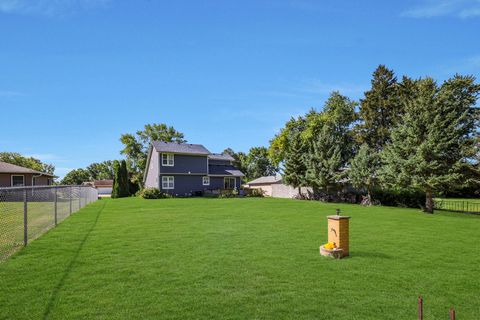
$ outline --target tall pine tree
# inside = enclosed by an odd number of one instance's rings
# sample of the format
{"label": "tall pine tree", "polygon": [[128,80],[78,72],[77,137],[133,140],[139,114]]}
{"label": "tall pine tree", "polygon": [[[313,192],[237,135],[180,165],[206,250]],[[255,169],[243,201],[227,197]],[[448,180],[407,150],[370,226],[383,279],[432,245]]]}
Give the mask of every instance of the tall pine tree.
{"label": "tall pine tree", "polygon": [[356,129],[358,139],[360,143],[365,143],[371,148],[375,150],[381,150],[386,143],[390,141],[391,130],[398,122],[403,112],[402,105],[399,100],[399,87],[394,72],[383,65],[379,65],[374,72],[371,82],[371,89],[365,93],[365,98],[361,100],[359,114],[362,123]]}
{"label": "tall pine tree", "polygon": [[342,151],[341,146],[338,142],[338,137],[333,134],[333,130],[326,124],[313,141],[311,141],[308,154],[306,156],[306,169],[307,167],[305,178],[307,185],[313,188],[314,194],[318,195],[322,189],[328,194],[330,187],[334,186],[339,177],[339,172],[342,165]]}
{"label": "tall pine tree", "polygon": [[362,189],[366,191],[369,204],[371,204],[372,200],[372,191],[377,183],[377,169],[379,166],[379,156],[377,152],[369,148],[367,144],[363,144],[354,158],[352,158],[350,162],[350,166],[348,172],[348,177],[350,182],[355,188]]}
{"label": "tall pine tree", "polygon": [[124,160],[119,161],[115,160],[113,164],[114,176],[114,180],[112,192],[112,198],[117,198],[126,197],[130,195],[130,191],[129,180],[126,161]]}
{"label": "tall pine tree", "polygon": [[472,167],[469,159],[474,155],[474,135],[478,128],[476,102],[480,89],[480,85],[475,84],[475,78],[456,76],[447,81],[439,88],[433,79],[427,78],[416,81],[415,91],[405,103],[405,114],[401,122],[392,132],[391,141],[385,148],[382,154],[384,164],[381,176],[384,183],[391,187],[408,187],[420,190],[426,193],[425,212],[433,213],[433,197],[435,193],[468,183],[469,178],[465,176],[466,168]]}
{"label": "tall pine tree", "polygon": [[120,165],[119,161],[115,160],[114,159],[113,165],[114,177],[113,181],[113,185],[111,197],[114,198],[119,198],[120,196],[120,180],[121,182],[120,175]]}
{"label": "tall pine tree", "polygon": [[306,168],[304,156],[305,150],[303,142],[299,133],[292,135],[290,140],[290,144],[286,158],[284,166],[285,166],[283,177],[286,184],[298,189],[300,195],[301,193],[301,187],[306,185],[305,175],[306,173]]}

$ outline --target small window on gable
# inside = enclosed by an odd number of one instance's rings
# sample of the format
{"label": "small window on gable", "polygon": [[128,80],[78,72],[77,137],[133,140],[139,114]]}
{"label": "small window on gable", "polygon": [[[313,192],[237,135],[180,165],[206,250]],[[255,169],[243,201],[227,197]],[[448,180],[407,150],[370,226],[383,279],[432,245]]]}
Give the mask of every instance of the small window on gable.
{"label": "small window on gable", "polygon": [[174,154],[166,153],[162,153],[162,166],[174,166]]}
{"label": "small window on gable", "polygon": [[203,181],[202,181],[204,186],[206,186],[210,185],[210,177],[206,176],[203,177]]}
{"label": "small window on gable", "polygon": [[168,190],[173,189],[174,189],[174,177],[172,176],[162,176],[162,189]]}
{"label": "small window on gable", "polygon": [[11,182],[12,187],[20,187],[25,185],[24,180],[24,176],[22,175],[12,175]]}

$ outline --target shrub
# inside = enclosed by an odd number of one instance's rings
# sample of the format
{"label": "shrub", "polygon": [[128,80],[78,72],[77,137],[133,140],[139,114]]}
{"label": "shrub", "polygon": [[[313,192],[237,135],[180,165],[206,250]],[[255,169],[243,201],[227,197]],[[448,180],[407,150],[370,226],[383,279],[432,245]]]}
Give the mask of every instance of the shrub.
{"label": "shrub", "polygon": [[232,190],[228,189],[221,189],[219,193],[219,198],[233,198],[237,196],[238,195],[238,191],[236,189]]}
{"label": "shrub", "polygon": [[246,195],[248,197],[264,197],[265,192],[261,189],[256,188],[254,189],[245,189]]}
{"label": "shrub", "polygon": [[425,205],[425,193],[420,191],[411,190],[403,189],[388,189],[390,190],[374,189],[372,195],[373,200],[379,201],[381,205],[390,206],[395,206],[417,208],[423,208]]}
{"label": "shrub", "polygon": [[158,188],[146,188],[138,192],[138,195],[143,198],[146,199],[154,199],[169,198],[172,196],[161,192]]}

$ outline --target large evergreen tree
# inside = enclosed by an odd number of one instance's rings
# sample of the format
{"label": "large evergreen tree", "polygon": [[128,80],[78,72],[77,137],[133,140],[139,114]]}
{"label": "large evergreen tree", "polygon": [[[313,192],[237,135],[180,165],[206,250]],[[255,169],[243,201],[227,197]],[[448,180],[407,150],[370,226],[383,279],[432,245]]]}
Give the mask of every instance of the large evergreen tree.
{"label": "large evergreen tree", "polygon": [[119,176],[119,197],[126,197],[130,195],[129,177],[128,174],[127,165],[125,160],[120,161]]}
{"label": "large evergreen tree", "polygon": [[466,168],[472,167],[470,160],[474,153],[474,135],[478,128],[476,102],[480,89],[480,85],[475,84],[473,77],[456,76],[447,81],[440,87],[430,78],[418,80],[415,84],[415,92],[404,102],[405,112],[402,120],[392,132],[391,141],[385,148],[382,154],[384,165],[382,169],[382,179],[387,186],[394,187],[408,187],[421,190],[426,193],[425,212],[433,212],[433,195],[438,192],[468,183],[469,178],[465,176]]}
{"label": "large evergreen tree", "polygon": [[379,65],[374,72],[371,82],[371,89],[365,93],[365,98],[361,100],[359,114],[362,122],[356,128],[358,140],[362,143],[366,143],[371,148],[377,150],[381,150],[386,143],[390,141],[390,136],[392,128],[397,124],[403,113],[402,106],[399,99],[399,87],[394,72],[383,65]]}
{"label": "large evergreen tree", "polygon": [[377,170],[379,166],[379,156],[376,151],[369,148],[367,144],[362,144],[358,152],[355,157],[351,159],[349,168],[348,173],[348,177],[351,184],[356,188],[366,190],[368,199],[370,205],[372,201],[372,190],[377,182]]}
{"label": "large evergreen tree", "polygon": [[111,196],[113,198],[119,198],[121,193],[121,181],[120,162],[116,160],[113,163],[114,177],[113,186]]}
{"label": "large evergreen tree", "polygon": [[284,167],[283,178],[286,184],[298,189],[300,195],[302,186],[306,186],[306,168],[304,156],[305,156],[305,148],[303,142],[299,133],[296,133],[291,139],[289,150],[286,157]]}
{"label": "large evergreen tree", "polygon": [[312,187],[315,195],[319,195],[321,189],[328,193],[330,187],[335,185],[339,177],[339,172],[342,166],[342,150],[341,146],[338,142],[338,137],[334,135],[332,129],[327,125],[325,125],[315,138],[310,142],[308,154],[306,156],[306,168],[305,181],[308,186]]}

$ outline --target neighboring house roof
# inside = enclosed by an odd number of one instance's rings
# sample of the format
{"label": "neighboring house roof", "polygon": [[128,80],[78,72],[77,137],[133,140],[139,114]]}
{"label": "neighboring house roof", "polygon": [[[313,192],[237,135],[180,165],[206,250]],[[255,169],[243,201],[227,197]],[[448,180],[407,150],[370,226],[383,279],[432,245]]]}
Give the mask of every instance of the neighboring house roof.
{"label": "neighboring house roof", "polygon": [[213,175],[234,176],[244,176],[244,174],[239,170],[235,167],[231,165],[210,165],[209,168],[209,175]]}
{"label": "neighboring house roof", "polygon": [[93,183],[95,187],[112,187],[113,185],[113,180],[94,180]]}
{"label": "neighboring house roof", "polygon": [[231,156],[228,154],[217,154],[213,153],[208,156],[209,159],[214,160],[234,161],[235,159]]}
{"label": "neighboring house roof", "polygon": [[157,152],[163,152],[174,153],[185,154],[208,155],[212,153],[202,145],[198,144],[189,144],[172,142],[154,141],[153,146]]}
{"label": "neighboring house roof", "polygon": [[0,161],[0,173],[6,173],[31,174],[35,174],[47,176],[52,177],[54,177],[54,175],[47,173],[42,172],[28,168],[23,167]]}
{"label": "neighboring house roof", "polygon": [[272,184],[281,182],[282,180],[281,176],[265,176],[256,179],[249,182],[247,182],[247,185],[266,184]]}

